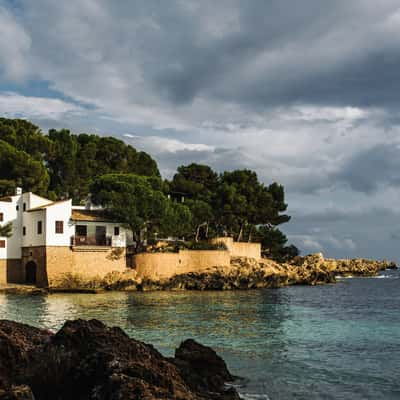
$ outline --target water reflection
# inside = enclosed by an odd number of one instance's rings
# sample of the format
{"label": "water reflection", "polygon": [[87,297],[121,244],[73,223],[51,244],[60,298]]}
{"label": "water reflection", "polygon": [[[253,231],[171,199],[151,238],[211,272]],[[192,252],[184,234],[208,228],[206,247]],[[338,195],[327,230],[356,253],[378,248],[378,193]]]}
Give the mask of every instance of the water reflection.
{"label": "water reflection", "polygon": [[288,315],[288,301],[280,290],[266,291],[236,292],[159,292],[137,293],[109,293],[93,295],[79,294],[58,294],[30,297],[0,294],[0,313],[3,317],[54,330],[59,329],[66,320],[80,318],[90,319],[94,318],[99,319],[110,325],[120,326],[131,336],[153,343],[161,349],[169,353],[185,338],[192,337],[221,351],[239,355],[244,351],[256,356],[263,352],[264,340],[281,342],[278,351],[284,351],[282,336],[283,332],[282,323]]}

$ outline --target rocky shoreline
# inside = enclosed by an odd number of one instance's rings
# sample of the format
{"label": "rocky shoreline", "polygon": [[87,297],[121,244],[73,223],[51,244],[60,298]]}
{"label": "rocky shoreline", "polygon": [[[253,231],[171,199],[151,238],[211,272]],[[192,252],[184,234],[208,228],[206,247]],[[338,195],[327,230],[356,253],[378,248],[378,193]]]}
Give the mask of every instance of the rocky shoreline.
{"label": "rocky shoreline", "polygon": [[225,383],[234,381],[235,377],[231,375],[223,359],[210,348],[202,345],[191,339],[185,341],[176,349],[174,358],[165,358],[151,345],[130,338],[118,327],[111,328],[96,320],[87,321],[83,320],[67,321],[59,331],[55,333],[7,320],[0,320],[0,400],[68,400],[73,399],[86,400],[140,400],[166,399],[183,400],[236,400],[241,399],[235,389],[226,387]]}
{"label": "rocky shoreline", "polygon": [[381,270],[397,268],[395,264],[387,261],[375,261],[362,259],[344,260],[324,259],[323,255],[319,253],[309,256],[296,258],[290,263],[280,264],[268,259],[259,260],[244,258],[233,258],[230,267],[215,267],[200,273],[191,273],[175,276],[167,280],[142,282],[138,289],[145,290],[235,290],[246,289],[277,288],[290,285],[311,285],[335,283],[337,276],[376,276]]}
{"label": "rocky shoreline", "polygon": [[233,258],[229,267],[214,267],[201,272],[195,272],[173,276],[169,279],[151,280],[138,279],[132,272],[129,276],[119,275],[109,276],[109,282],[104,282],[102,287],[107,290],[147,291],[152,290],[236,290],[270,288],[277,288],[290,285],[310,285],[336,283],[336,276],[376,276],[381,270],[398,268],[394,263],[387,261],[377,261],[362,259],[346,259],[342,260],[330,259],[325,259],[321,253],[319,253],[303,257],[297,257],[289,263],[278,263],[269,259]]}
{"label": "rocky shoreline", "polygon": [[94,280],[86,280],[78,276],[69,276],[57,287],[43,289],[17,285],[1,289],[0,291],[11,293],[25,293],[34,294],[64,292],[75,293],[95,293],[107,291],[139,291],[162,290],[236,290],[270,288],[277,288],[290,285],[311,285],[335,283],[338,276],[376,276],[381,270],[398,268],[395,263],[387,261],[379,261],[363,259],[332,259],[324,258],[321,252],[303,257],[298,257],[287,263],[278,263],[270,259],[232,258],[230,266],[226,267],[216,266],[200,272],[194,272],[177,275],[167,279],[153,280],[139,278],[134,269],[124,273],[114,272],[107,275],[102,279]]}

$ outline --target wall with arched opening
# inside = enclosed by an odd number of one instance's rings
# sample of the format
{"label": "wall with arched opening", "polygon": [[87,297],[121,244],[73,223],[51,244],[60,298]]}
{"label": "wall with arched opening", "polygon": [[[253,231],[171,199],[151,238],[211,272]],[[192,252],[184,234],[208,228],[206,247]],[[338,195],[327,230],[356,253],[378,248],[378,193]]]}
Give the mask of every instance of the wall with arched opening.
{"label": "wall with arched opening", "polygon": [[37,282],[37,272],[38,268],[36,263],[33,261],[28,261],[25,266],[25,283],[30,284],[36,284]]}

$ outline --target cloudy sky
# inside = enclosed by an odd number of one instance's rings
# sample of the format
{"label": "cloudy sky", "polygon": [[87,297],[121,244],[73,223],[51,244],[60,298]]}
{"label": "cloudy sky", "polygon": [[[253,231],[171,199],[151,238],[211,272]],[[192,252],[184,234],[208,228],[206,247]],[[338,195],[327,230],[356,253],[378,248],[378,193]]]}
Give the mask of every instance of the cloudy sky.
{"label": "cloudy sky", "polygon": [[46,130],[50,127],[67,127],[77,132],[87,131],[120,137],[140,149],[150,152],[158,162],[164,177],[170,177],[178,165],[192,162],[207,163],[219,171],[236,168],[254,168],[265,183],[276,181],[285,184],[292,221],[283,228],[293,242],[306,252],[322,251],[330,256],[391,258],[400,261],[400,114],[400,4],[398,0],[304,0],[300,2],[285,0],[238,1],[234,0],[119,1],[103,0],[0,0],[0,115],[29,118]]}

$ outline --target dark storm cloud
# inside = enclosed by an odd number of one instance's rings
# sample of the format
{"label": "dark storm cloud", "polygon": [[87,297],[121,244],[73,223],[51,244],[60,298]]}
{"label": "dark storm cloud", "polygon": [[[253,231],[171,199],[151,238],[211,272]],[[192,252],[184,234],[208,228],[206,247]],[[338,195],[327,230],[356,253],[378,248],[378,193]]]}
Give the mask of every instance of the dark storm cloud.
{"label": "dark storm cloud", "polygon": [[337,1],[333,2],[307,1],[298,4],[281,0],[277,1],[228,2],[223,10],[229,13],[229,5],[236,17],[227,34],[207,36],[203,26],[214,23],[216,32],[225,22],[224,14],[218,15],[219,7],[215,6],[216,21],[207,21],[208,14],[213,12],[212,8],[207,10],[207,5],[196,14],[190,13],[175,4],[175,8],[169,4],[154,11],[154,20],[161,30],[148,36],[144,33],[146,48],[157,52],[157,62],[153,62],[151,53],[142,53],[146,77],[156,90],[165,95],[168,100],[180,104],[190,102],[197,96],[206,96],[256,107],[295,103],[327,104],[365,106],[385,106],[399,103],[400,75],[400,50],[396,43],[389,16],[397,10],[395,2],[386,2],[380,7],[377,3]]}
{"label": "dark storm cloud", "polygon": [[[13,51],[20,59],[30,46],[33,56],[28,59],[31,68],[38,67],[45,74],[54,75],[55,86],[76,96],[76,91],[86,89],[85,97],[93,97],[101,91],[97,82],[103,78],[104,90],[112,95],[108,89],[135,101],[142,95],[143,103],[151,94],[169,106],[190,104],[198,98],[210,101],[235,103],[253,110],[292,104],[375,106],[388,106],[398,104],[400,90],[400,50],[396,39],[400,33],[397,0],[332,1],[308,0],[300,2],[285,0],[254,1],[246,2],[236,0],[206,1],[135,2],[82,1],[79,15],[72,12],[72,8],[46,0],[39,0],[35,6],[26,1],[19,1],[18,14],[26,35],[31,37],[31,44],[23,42]],[[141,79],[139,88],[132,85],[139,75]],[[65,66],[66,60],[74,60],[69,69]],[[12,3],[5,2],[13,9]],[[47,24],[42,23],[47,16]],[[15,67],[11,62],[9,68]]]}
{"label": "dark storm cloud", "polygon": [[342,257],[355,258],[359,257],[389,259],[400,263],[400,258],[398,250],[399,236],[399,231],[396,227],[400,224],[400,213],[383,208],[373,208],[369,210],[331,210],[294,216],[292,222],[282,227],[289,237],[290,241],[297,245],[303,250],[303,254],[318,251],[322,251],[327,257]]}
{"label": "dark storm cloud", "polygon": [[342,168],[340,172],[336,177],[338,179],[348,183],[353,190],[368,193],[378,190],[385,186],[400,186],[400,149],[399,145],[393,144],[381,144],[355,155]]}

